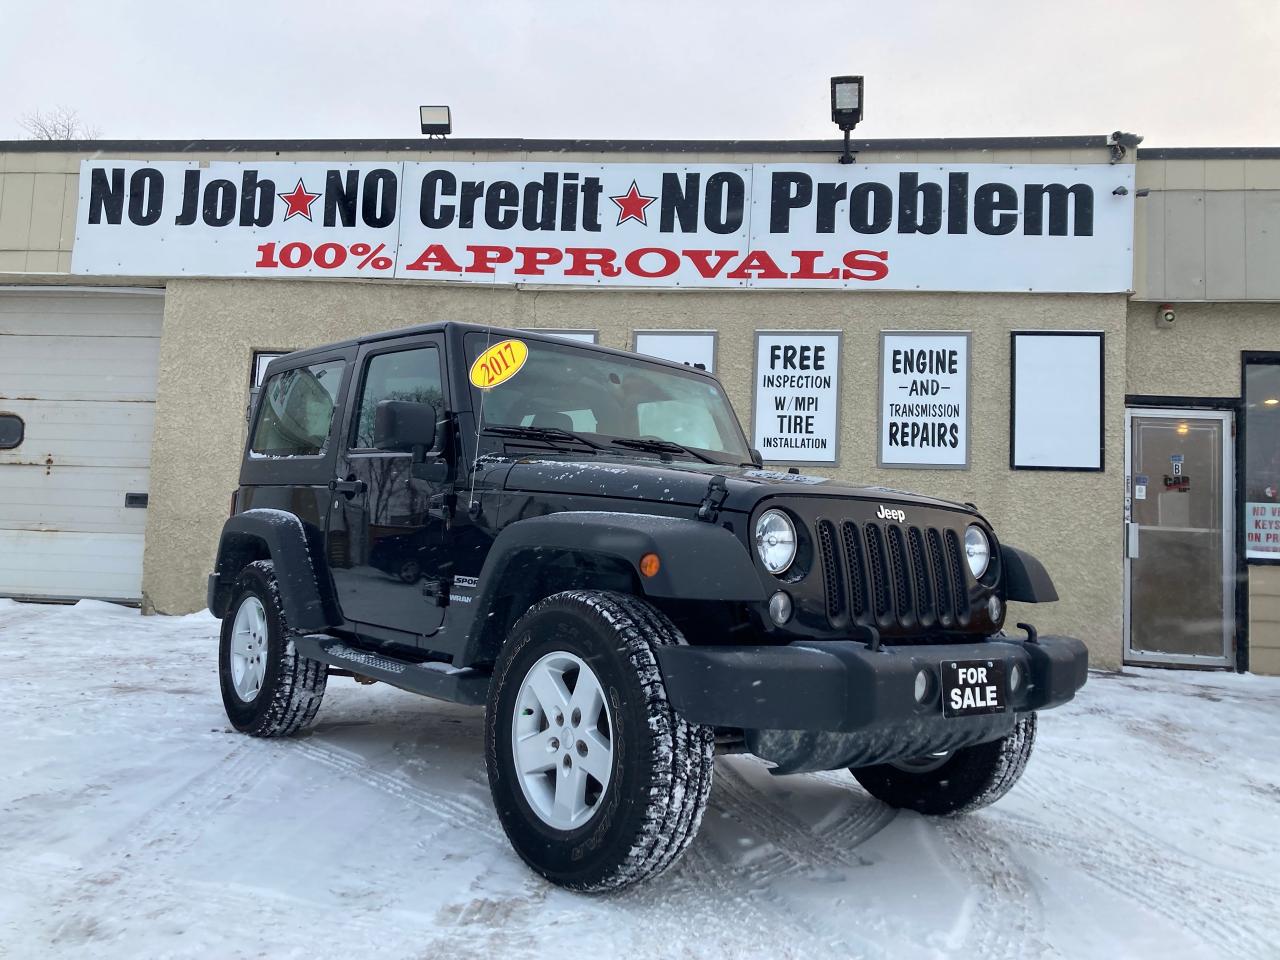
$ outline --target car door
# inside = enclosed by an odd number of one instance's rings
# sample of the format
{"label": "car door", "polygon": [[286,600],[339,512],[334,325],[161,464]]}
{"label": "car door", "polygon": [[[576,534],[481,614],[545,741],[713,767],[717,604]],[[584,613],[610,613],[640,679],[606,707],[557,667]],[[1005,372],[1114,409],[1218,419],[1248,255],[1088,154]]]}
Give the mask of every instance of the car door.
{"label": "car door", "polygon": [[[447,387],[441,335],[430,335],[363,347],[358,362],[359,379],[354,388],[332,485],[334,492],[328,527],[328,554],[339,605],[345,620],[379,629],[426,635],[439,630],[445,610],[439,597],[442,573],[448,562],[452,500],[446,451],[450,433],[443,425]],[[431,451],[378,450],[373,432],[378,403],[389,400],[432,404],[438,415],[437,439]]]}

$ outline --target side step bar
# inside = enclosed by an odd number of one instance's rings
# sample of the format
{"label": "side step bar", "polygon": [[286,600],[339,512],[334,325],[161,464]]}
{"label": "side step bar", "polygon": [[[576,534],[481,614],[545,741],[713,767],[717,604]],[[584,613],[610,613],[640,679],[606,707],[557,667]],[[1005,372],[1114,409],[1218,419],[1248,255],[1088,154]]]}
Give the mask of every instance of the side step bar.
{"label": "side step bar", "polygon": [[384,654],[357,649],[340,639],[319,635],[306,635],[293,638],[299,653],[305,657],[416,693],[447,701],[471,705],[482,705],[487,701],[490,674],[470,668],[460,669],[439,663],[420,664],[397,659]]}

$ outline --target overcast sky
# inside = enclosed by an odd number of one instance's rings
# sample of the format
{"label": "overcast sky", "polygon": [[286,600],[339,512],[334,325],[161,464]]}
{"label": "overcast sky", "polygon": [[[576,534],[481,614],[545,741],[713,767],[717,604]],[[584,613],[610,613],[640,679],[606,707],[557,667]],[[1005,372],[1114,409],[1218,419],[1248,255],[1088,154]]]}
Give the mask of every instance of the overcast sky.
{"label": "overcast sky", "polygon": [[828,77],[843,73],[866,74],[866,118],[854,135],[861,138],[1102,134],[1121,127],[1145,135],[1147,145],[1280,145],[1280,2],[1276,0],[1008,0],[895,0],[891,2],[529,0],[241,2],[0,0],[0,138],[24,136],[18,121],[26,112],[65,104],[109,138],[345,138],[417,136],[416,105],[445,102],[453,108],[455,136],[561,138],[817,138],[837,135],[829,120]]}

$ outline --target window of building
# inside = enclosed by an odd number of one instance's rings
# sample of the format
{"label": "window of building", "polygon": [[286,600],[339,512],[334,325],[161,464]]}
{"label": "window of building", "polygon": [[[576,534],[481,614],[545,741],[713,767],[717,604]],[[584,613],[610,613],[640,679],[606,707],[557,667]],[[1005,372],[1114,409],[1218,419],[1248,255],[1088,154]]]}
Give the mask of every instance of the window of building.
{"label": "window of building", "polygon": [[1244,521],[1246,559],[1253,562],[1266,561],[1280,563],[1280,353],[1262,353],[1246,352],[1243,357],[1244,445]]}
{"label": "window of building", "polygon": [[438,350],[434,346],[375,355],[369,360],[361,397],[353,447],[371,449],[374,445],[374,424],[377,405],[385,400],[398,400],[432,404],[439,412],[443,407],[442,376]]}
{"label": "window of building", "polygon": [[12,449],[18,447],[24,439],[25,426],[23,420],[15,414],[0,414],[0,450]]}
{"label": "window of building", "polygon": [[322,455],[326,449],[345,361],[331,360],[285,371],[270,377],[264,388],[250,452],[259,456],[281,457]]}
{"label": "window of building", "polygon": [[273,360],[287,354],[280,352],[271,352],[255,351],[251,371],[251,387],[256,388],[261,386],[264,381],[268,364]]}

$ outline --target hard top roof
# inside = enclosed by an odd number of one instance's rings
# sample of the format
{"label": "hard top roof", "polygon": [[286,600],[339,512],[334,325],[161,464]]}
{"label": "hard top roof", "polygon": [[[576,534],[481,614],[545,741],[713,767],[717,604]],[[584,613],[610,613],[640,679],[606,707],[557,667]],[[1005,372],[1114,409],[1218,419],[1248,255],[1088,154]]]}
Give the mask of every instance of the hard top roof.
{"label": "hard top roof", "polygon": [[358,337],[294,351],[286,355],[290,362],[341,349],[360,346],[364,344],[412,337],[430,333],[456,331],[461,334],[473,332],[489,335],[496,341],[507,338],[548,342],[595,351],[608,355],[630,359],[638,359],[671,367],[686,372],[694,372],[714,377],[711,372],[697,369],[686,364],[591,343],[569,340],[549,331],[541,331],[535,328],[512,328],[456,321],[441,321],[373,333]]}

